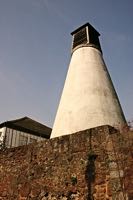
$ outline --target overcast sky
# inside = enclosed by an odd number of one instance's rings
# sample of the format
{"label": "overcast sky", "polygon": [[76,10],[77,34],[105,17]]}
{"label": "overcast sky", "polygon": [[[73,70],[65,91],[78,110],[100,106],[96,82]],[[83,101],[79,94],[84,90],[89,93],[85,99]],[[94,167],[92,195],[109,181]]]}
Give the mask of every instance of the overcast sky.
{"label": "overcast sky", "polygon": [[133,119],[133,34],[133,0],[0,0],[0,92],[0,123],[5,121],[27,116],[28,116],[45,124],[52,127],[66,75],[71,56],[70,52],[71,46],[71,37],[70,33],[76,28],[87,22],[91,23],[100,33],[101,35],[100,39],[104,58],[111,76],[117,92],[127,120]]}

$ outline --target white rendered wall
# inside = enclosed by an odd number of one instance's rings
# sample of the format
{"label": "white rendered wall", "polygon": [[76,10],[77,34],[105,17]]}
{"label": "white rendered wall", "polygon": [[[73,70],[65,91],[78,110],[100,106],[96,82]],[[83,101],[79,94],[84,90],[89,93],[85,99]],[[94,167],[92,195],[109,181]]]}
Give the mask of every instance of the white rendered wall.
{"label": "white rendered wall", "polygon": [[51,137],[52,138],[68,134],[95,127],[102,125],[118,126],[126,123],[122,110],[111,80],[104,62],[101,52],[97,49],[93,47],[82,47],[75,50],[72,55],[70,64],[62,95],[56,116]]}

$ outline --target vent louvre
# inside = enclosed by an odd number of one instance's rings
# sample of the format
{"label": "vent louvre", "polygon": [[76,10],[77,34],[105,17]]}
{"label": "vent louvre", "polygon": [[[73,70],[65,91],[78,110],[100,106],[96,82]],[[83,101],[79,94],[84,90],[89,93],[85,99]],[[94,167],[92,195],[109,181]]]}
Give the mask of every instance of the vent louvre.
{"label": "vent louvre", "polygon": [[87,43],[87,36],[86,27],[83,28],[76,33],[74,34],[73,47],[74,48],[79,45]]}

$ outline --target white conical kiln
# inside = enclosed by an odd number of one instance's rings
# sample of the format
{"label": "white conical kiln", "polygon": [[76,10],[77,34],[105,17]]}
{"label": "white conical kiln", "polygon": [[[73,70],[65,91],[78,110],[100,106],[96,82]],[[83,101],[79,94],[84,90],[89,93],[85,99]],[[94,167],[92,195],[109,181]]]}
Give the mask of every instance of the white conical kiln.
{"label": "white conical kiln", "polygon": [[65,83],[60,102],[57,112],[51,136],[51,138],[74,133],[83,130],[103,125],[110,125],[114,127],[118,127],[125,124],[126,122],[123,112],[113,85],[109,74],[107,68],[103,59],[102,51],[100,45],[99,38],[100,34],[88,23],[87,23],[71,33],[73,37],[72,48],[72,54],[70,63]]}

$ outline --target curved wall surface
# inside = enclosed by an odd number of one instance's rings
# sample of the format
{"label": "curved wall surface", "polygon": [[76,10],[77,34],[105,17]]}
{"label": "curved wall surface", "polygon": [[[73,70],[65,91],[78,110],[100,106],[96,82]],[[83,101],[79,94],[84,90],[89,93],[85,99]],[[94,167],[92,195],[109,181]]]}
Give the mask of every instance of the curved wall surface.
{"label": "curved wall surface", "polygon": [[70,63],[69,68],[61,98],[60,102],[56,116],[51,137],[57,137],[63,135],[70,134],[79,131],[99,126],[104,125],[110,125],[115,127],[119,127],[121,125],[126,123],[126,121],[121,107],[116,93],[102,55],[101,51],[91,46],[84,46],[78,48],[73,52]]}

